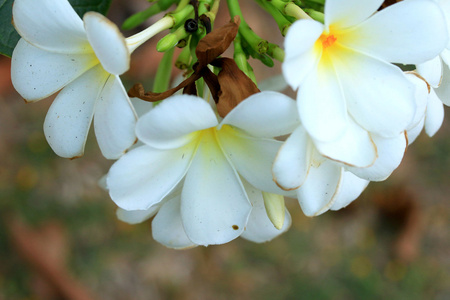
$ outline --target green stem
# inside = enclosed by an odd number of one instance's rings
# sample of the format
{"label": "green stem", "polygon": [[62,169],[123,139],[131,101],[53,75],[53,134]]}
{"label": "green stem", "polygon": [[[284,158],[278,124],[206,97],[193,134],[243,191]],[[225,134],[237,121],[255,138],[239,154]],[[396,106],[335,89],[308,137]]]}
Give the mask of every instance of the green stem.
{"label": "green stem", "polygon": [[164,53],[163,57],[159,64],[157,72],[155,76],[155,78],[153,86],[153,92],[158,93],[164,92],[164,91],[168,90],[170,82],[172,66],[172,60],[175,48],[170,49]]}
{"label": "green stem", "polygon": [[186,48],[185,46],[179,55],[175,63],[175,66],[179,69],[184,70],[189,68],[190,66],[191,56],[191,52],[189,47],[187,46]]}
{"label": "green stem", "polygon": [[273,58],[281,62],[283,62],[285,57],[285,54],[284,50],[277,45],[275,44],[269,43],[269,46],[267,54]]}
{"label": "green stem", "polygon": [[191,5],[187,5],[182,9],[178,10],[178,8],[173,12],[167,14],[167,16],[171,16],[174,20],[175,25],[173,26],[176,27],[180,25],[184,25],[185,20],[186,20],[191,13],[193,13],[194,9],[195,8]]}
{"label": "green stem", "polygon": [[233,57],[239,69],[256,84],[257,84],[257,82],[252,69],[247,60],[248,58],[243,49],[241,42],[241,36],[239,32],[233,42],[234,46],[234,55]]}
{"label": "green stem", "polygon": [[180,0],[180,1],[177,7],[174,12],[175,13],[179,12],[180,11],[186,7],[190,2],[190,0]]}
{"label": "green stem", "polygon": [[248,77],[247,60],[247,56],[246,56],[242,47],[240,34],[238,33],[234,41],[233,40],[234,48],[234,53],[233,57],[239,69],[245,73]]}
{"label": "green stem", "polygon": [[199,0],[199,16],[203,14],[205,14],[210,11],[209,10],[212,4],[213,4],[213,0]]}
{"label": "green stem", "polygon": [[214,0],[214,1],[210,8],[210,11],[205,13],[210,19],[212,24],[214,23],[216,16],[217,15],[220,3],[220,0]]}
{"label": "green stem", "polygon": [[199,78],[195,83],[196,84],[197,92],[197,96],[204,98],[205,94],[204,96],[205,86],[205,82],[203,78]]}
{"label": "green stem", "polygon": [[272,16],[276,22],[282,35],[285,36],[287,32],[287,31],[292,23],[287,19],[286,18],[274,4],[274,1],[260,0],[256,0],[256,2]]}
{"label": "green stem", "polygon": [[325,0],[308,0],[308,2],[311,2],[316,3],[321,5],[325,5]]}
{"label": "green stem", "polygon": [[227,0],[228,7],[230,14],[233,18],[237,15],[240,17],[241,21],[239,28],[239,32],[242,36],[253,49],[260,54],[264,54],[267,50],[268,46],[268,42],[257,35],[248,25],[245,20],[243,16],[239,5],[238,0]]}
{"label": "green stem", "polygon": [[255,75],[253,69],[249,63],[247,61],[247,67],[248,71],[247,75],[257,86],[257,83]]}
{"label": "green stem", "polygon": [[306,11],[310,16],[313,19],[319,22],[324,23],[324,14],[315,10],[311,9],[305,9],[305,13]]}
{"label": "green stem", "polygon": [[134,28],[141,24],[146,20],[151,17],[167,9],[173,4],[177,2],[179,0],[160,0],[145,10],[137,13],[131,16],[125,20],[122,26],[123,31],[124,30],[129,30]]}

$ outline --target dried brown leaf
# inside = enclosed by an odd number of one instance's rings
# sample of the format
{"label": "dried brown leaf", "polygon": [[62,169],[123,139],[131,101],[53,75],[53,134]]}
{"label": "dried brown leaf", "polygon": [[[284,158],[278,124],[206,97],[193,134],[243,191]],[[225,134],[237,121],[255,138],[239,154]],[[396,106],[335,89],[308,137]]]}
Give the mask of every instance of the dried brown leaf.
{"label": "dried brown leaf", "polygon": [[201,39],[198,44],[196,50],[196,55],[201,67],[203,67],[211,63],[215,59],[223,53],[230,45],[235,38],[237,34],[240,22],[239,16],[235,16],[229,23],[221,27],[214,30]]}
{"label": "dried brown leaf", "polygon": [[222,69],[218,75],[218,79],[220,86],[220,90],[218,94],[219,100],[217,104],[218,113],[221,117],[225,117],[228,113],[242,101],[252,95],[256,93],[260,92],[255,83],[239,69],[234,60],[229,58],[221,58],[214,61],[212,64]]}

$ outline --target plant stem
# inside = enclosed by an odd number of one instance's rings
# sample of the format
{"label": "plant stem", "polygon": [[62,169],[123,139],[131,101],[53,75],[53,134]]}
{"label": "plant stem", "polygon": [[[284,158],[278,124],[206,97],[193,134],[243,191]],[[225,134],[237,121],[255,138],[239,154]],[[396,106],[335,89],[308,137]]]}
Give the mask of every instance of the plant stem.
{"label": "plant stem", "polygon": [[239,27],[239,31],[242,36],[250,46],[258,53],[263,54],[267,51],[268,42],[257,35],[248,25],[245,20],[243,16],[239,5],[238,0],[227,0],[228,7],[230,14],[232,18],[237,15],[241,18],[241,23]]}
{"label": "plant stem", "polygon": [[153,16],[167,9],[173,4],[179,0],[161,0],[156,3],[145,10],[137,13],[131,16],[125,20],[122,26],[122,29],[127,30],[132,29],[143,23],[144,21]]}
{"label": "plant stem", "polygon": [[170,82],[172,66],[172,60],[175,48],[170,49],[164,53],[163,57],[159,64],[155,78],[152,91],[155,93],[160,93],[165,91],[168,90]]}
{"label": "plant stem", "polygon": [[259,0],[255,0],[261,7],[269,13],[270,13],[273,18],[276,22],[282,35],[285,36],[287,32],[288,29],[292,23],[287,19],[273,3],[275,1]]}

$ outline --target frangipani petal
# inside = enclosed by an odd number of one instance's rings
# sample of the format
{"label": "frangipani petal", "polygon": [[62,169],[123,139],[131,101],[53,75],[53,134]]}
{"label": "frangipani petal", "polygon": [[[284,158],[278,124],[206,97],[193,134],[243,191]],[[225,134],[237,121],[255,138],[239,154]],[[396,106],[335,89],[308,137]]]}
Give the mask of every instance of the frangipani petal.
{"label": "frangipani petal", "polygon": [[332,205],[329,210],[338,210],[347,206],[353,201],[360,196],[369,183],[369,181],[360,178],[356,176],[350,172],[344,171],[342,176],[341,185]]}
{"label": "frangipani petal", "polygon": [[443,61],[446,65],[450,67],[450,50],[448,49],[444,49],[440,54],[440,56]]}
{"label": "frangipani petal", "polygon": [[282,142],[269,139],[260,139],[250,136],[236,128],[226,125],[218,132],[218,138],[224,152],[235,168],[237,172],[256,188],[268,192],[279,194],[287,194],[276,185],[272,179],[272,174],[271,170],[273,162]]}
{"label": "frangipani petal", "polygon": [[150,146],[159,149],[171,149],[183,146],[193,140],[198,135],[197,131],[216,126],[218,123],[217,118],[209,104],[201,98],[189,95],[175,95],[163,101],[146,114],[141,117],[137,123],[136,130],[136,134],[141,141]]}
{"label": "frangipani petal", "polygon": [[425,126],[424,124],[426,134],[431,137],[440,129],[444,120],[444,109],[443,104],[437,96],[433,88],[428,99],[428,103],[426,113],[425,122]]}
{"label": "frangipani petal", "polygon": [[366,21],[355,27],[342,33],[339,37],[339,43],[372,56],[391,62],[410,64],[415,64],[422,63],[433,58],[439,54],[447,44],[448,40],[447,26],[442,12],[434,1],[420,0],[411,0],[409,1],[402,1],[378,12]]}
{"label": "frangipani petal", "polygon": [[414,83],[415,89],[415,107],[416,107],[414,116],[408,127],[407,125],[408,132],[410,128],[414,127],[423,120],[427,106],[429,94],[430,90],[432,89],[429,84],[425,81],[423,77],[422,77],[416,73],[407,73],[406,76],[410,82]]}
{"label": "frangipani petal", "polygon": [[285,46],[286,56],[282,66],[283,74],[288,84],[295,90],[300,86],[304,79],[316,65],[321,55],[321,48],[316,48],[316,42],[321,35],[324,29],[323,25],[319,22],[311,20],[299,20],[292,24],[287,33],[285,40]]}
{"label": "frangipani petal", "polygon": [[338,140],[331,142],[323,142],[317,141],[314,143],[317,150],[321,155],[338,162],[341,162],[347,165],[362,167],[367,167],[373,164],[377,158],[377,149],[368,132],[363,129],[352,120],[350,118],[348,128],[345,134]]}
{"label": "frangipani petal", "polygon": [[89,69],[99,63],[93,54],[61,54],[47,51],[36,47],[27,42],[23,39],[20,39],[13,53],[11,64],[11,79],[15,88],[23,98],[30,102],[40,100],[53,94],[80,76]]}
{"label": "frangipani petal", "polygon": [[245,131],[254,137],[271,138],[291,133],[298,125],[299,121],[295,101],[287,96],[280,93],[267,91],[255,94],[247,98],[227,114],[220,124],[219,128],[226,124],[232,125]]}
{"label": "frangipani petal", "polygon": [[[446,20],[447,26],[447,30],[450,34],[450,1],[446,0],[439,0],[438,3],[441,8]],[[449,42],[447,45],[447,49],[450,49],[450,40],[449,38]]]}
{"label": "frangipani petal", "polygon": [[62,157],[73,158],[83,155],[84,147],[90,126],[94,113],[95,103],[109,74],[104,71],[100,66],[93,68],[65,87],[58,95],[52,104],[46,116],[44,123],[44,133],[49,144],[56,154]]}
{"label": "frangipani petal", "polygon": [[152,222],[152,234],[154,239],[168,248],[179,249],[184,249],[198,246],[191,241],[190,241],[184,229],[181,216],[180,209],[181,196],[178,194],[172,197],[166,202],[164,203]]}
{"label": "frangipani petal", "polygon": [[405,153],[407,145],[407,139],[405,133],[400,133],[396,138],[384,138],[374,135],[371,136],[377,147],[378,153],[378,158],[373,165],[367,168],[361,168],[347,167],[347,170],[359,177],[371,181],[381,181],[386,179],[399,165]]}
{"label": "frangipani petal", "polygon": [[130,54],[125,39],[115,24],[102,15],[96,12],[87,12],[83,18],[87,37],[94,51],[101,63],[104,69],[111,74],[120,75],[127,71],[130,65]]}
{"label": "frangipani petal", "polygon": [[276,229],[268,217],[265,209],[264,202],[261,191],[253,187],[243,179],[243,183],[246,191],[252,204],[252,210],[247,224],[244,231],[241,235],[241,237],[248,240],[253,242],[260,243],[266,242],[271,240],[288,230],[291,224],[291,217],[288,211],[285,209],[285,217],[283,225],[281,229]]}
{"label": "frangipani petal", "polygon": [[188,144],[181,148],[170,150],[159,150],[144,146],[136,148],[127,153],[119,160],[112,165],[107,178],[107,184],[111,198],[121,208],[127,210],[146,210],[158,203],[173,190],[178,183],[183,179],[189,167],[196,145],[194,144]]}
{"label": "frangipani petal", "polygon": [[126,92],[118,76],[110,75],[97,102],[95,110],[94,124],[95,132],[99,146],[105,158],[112,159],[116,159],[123,155],[127,149],[131,147],[136,142],[135,127],[137,118]]}
{"label": "frangipani petal", "polygon": [[52,52],[65,53],[80,53],[93,52],[88,42],[81,19],[75,12],[70,4],[67,0],[42,0],[38,1],[34,0],[15,0],[13,7],[13,22],[16,29],[21,36],[28,42],[36,47]]}
{"label": "frangipani petal", "polygon": [[133,106],[136,113],[139,118],[151,110],[155,107],[152,102],[142,101],[142,100],[138,98],[132,97],[130,99],[132,106]]}
{"label": "frangipani petal", "polygon": [[376,12],[383,2],[383,0],[348,0],[344,1],[340,0],[327,0],[325,6],[324,14],[325,18],[325,25],[327,29],[331,23],[335,29],[344,29],[358,24],[365,20],[369,17]]}
{"label": "frangipani petal", "polygon": [[348,123],[347,107],[342,90],[335,72],[330,66],[331,62],[327,59],[322,59],[318,66],[304,81],[304,83],[299,90],[297,96],[297,102],[300,119],[307,132],[313,139],[325,142],[337,140],[345,133]]}
{"label": "frangipani petal", "polygon": [[273,175],[273,179],[277,184],[277,185],[286,190],[293,190],[299,188],[305,180],[308,174],[311,163],[311,157],[313,149],[313,144],[303,127],[299,126],[291,135],[282,146],[279,151],[274,162],[272,171]]}
{"label": "frangipani petal", "polygon": [[184,227],[187,235],[192,242],[199,245],[222,244],[230,241],[242,234],[247,223],[251,209],[251,205],[237,173],[222,152],[214,136],[214,128],[203,133],[203,136],[194,159],[187,173],[182,193],[181,212]]}
{"label": "frangipani petal", "polygon": [[407,131],[407,135],[408,145],[412,144],[417,138],[420,134],[423,128],[424,128],[425,120],[425,115],[415,126],[408,129]]}
{"label": "frangipani petal", "polygon": [[406,129],[413,117],[415,112],[414,85],[409,82],[401,70],[397,67],[382,61],[358,53],[345,48],[336,46],[332,53],[333,63],[340,80],[346,99],[349,112],[356,122],[369,132],[373,132],[379,135],[387,137],[394,137]]}
{"label": "frangipani petal", "polygon": [[441,84],[439,88],[435,89],[436,94],[438,97],[445,105],[450,106],[450,68],[448,65],[444,65],[446,66],[443,66],[443,75]]}
{"label": "frangipani petal", "polygon": [[338,193],[339,187],[340,186],[344,170],[336,164],[329,160],[325,160],[317,167],[311,167],[307,178],[303,185],[297,190],[298,199],[303,212],[307,216],[317,216],[329,210],[333,203]]}
{"label": "frangipani petal", "polygon": [[438,56],[434,58],[423,63],[417,65],[416,67],[419,74],[424,77],[427,82],[433,87],[438,87],[441,83],[443,72],[443,64],[441,58]]}
{"label": "frangipani petal", "polygon": [[148,209],[146,210],[136,210],[128,211],[121,208],[116,209],[116,214],[119,220],[131,224],[138,224],[143,222],[149,219],[155,215],[157,213],[161,206],[161,204],[157,204],[152,206]]}

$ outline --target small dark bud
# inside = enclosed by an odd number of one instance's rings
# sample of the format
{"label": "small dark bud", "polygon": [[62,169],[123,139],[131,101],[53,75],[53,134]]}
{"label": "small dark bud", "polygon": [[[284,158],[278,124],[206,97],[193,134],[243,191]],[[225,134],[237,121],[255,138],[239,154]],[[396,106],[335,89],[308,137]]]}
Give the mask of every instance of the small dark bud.
{"label": "small dark bud", "polygon": [[198,22],[193,19],[187,19],[184,25],[186,32],[191,33],[193,33],[197,31],[198,27]]}

